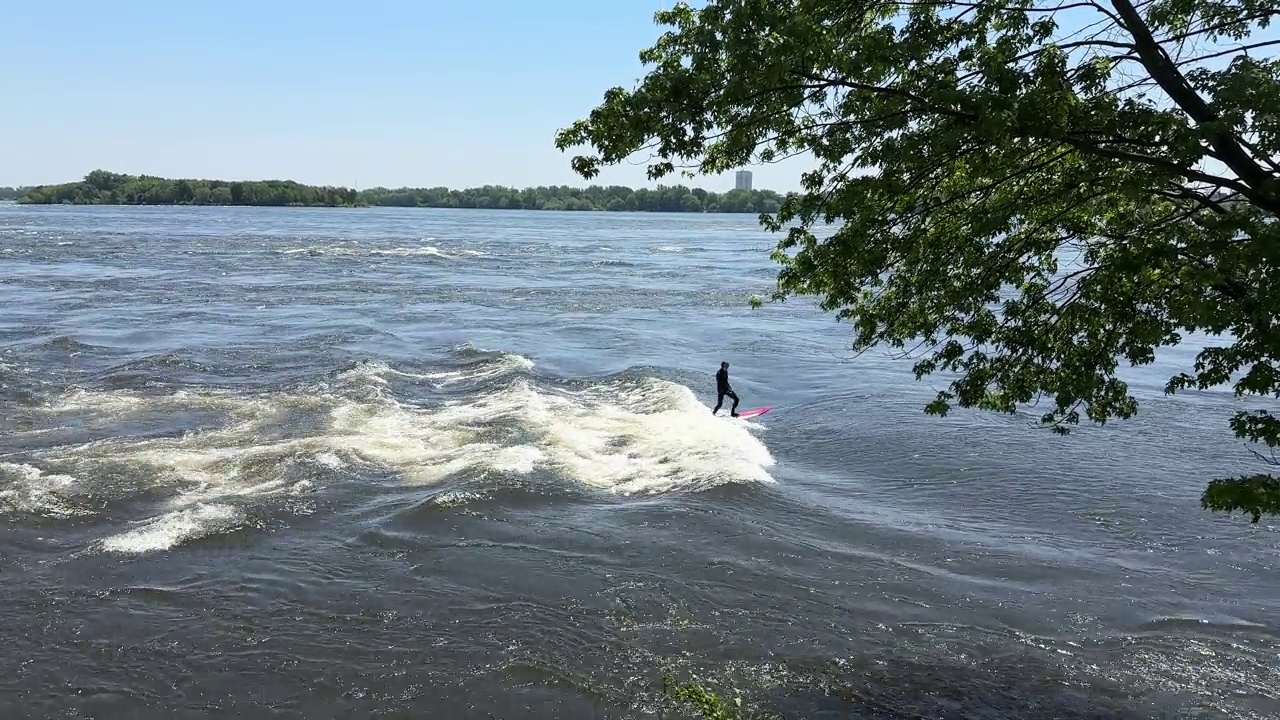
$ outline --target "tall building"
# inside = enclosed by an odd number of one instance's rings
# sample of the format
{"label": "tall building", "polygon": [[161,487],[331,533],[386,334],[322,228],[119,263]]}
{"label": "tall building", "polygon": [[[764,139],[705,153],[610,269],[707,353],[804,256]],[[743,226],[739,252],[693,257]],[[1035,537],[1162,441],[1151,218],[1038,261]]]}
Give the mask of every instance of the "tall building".
{"label": "tall building", "polygon": [[735,179],[735,189],[746,190],[752,190],[752,171],[740,170],[736,172]]}

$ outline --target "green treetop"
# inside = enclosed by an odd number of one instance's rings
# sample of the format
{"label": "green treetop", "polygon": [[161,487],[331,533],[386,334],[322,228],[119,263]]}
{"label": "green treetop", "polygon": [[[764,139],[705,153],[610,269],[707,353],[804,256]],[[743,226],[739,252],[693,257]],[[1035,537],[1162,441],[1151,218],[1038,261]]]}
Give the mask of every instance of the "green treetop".
{"label": "green treetop", "polygon": [[[1279,396],[1280,230],[1280,64],[1271,53],[1280,41],[1258,36],[1280,9],[1278,0],[1221,0],[926,2],[847,0],[710,0],[698,11],[682,3],[656,16],[669,30],[640,57],[651,69],[635,89],[611,88],[589,116],[557,134],[558,148],[589,147],[572,165],[585,179],[643,150],[654,180],[682,169],[711,174],[808,152],[818,162],[802,179],[804,189],[761,220],[772,231],[787,229],[773,256],[781,265],[775,298],[808,294],[855,326],[854,348],[917,348],[915,377],[941,371],[956,377],[925,410],[943,416],[953,405],[1001,411],[1048,402],[1041,422],[1061,433],[1084,418],[1097,422],[1134,416],[1139,406],[1117,374],[1120,363],[1143,365],[1193,331],[1215,338],[1190,367],[1168,379],[1167,392],[1231,384],[1238,395]],[[1201,500],[1205,508],[1259,515],[1280,513],[1280,483],[1269,474],[1211,481]],[[1229,419],[1236,436],[1274,448],[1280,441],[1280,419],[1259,402]],[[821,240],[812,231],[821,223],[837,226]]]}

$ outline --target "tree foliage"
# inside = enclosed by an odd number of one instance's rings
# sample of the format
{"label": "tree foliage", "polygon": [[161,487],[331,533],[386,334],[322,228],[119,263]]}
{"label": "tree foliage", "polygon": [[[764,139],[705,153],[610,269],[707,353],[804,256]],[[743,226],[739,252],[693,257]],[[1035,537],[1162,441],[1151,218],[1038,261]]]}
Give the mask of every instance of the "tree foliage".
{"label": "tree foliage", "polygon": [[376,188],[360,192],[361,200],[371,205],[572,211],[704,212],[723,213],[776,212],[784,199],[775,192],[767,190],[731,190],[724,193],[717,193],[681,185],[634,189],[624,186],[593,186],[585,188],[562,186],[546,186],[521,189],[501,186],[488,186],[458,190],[441,187],[423,189],[403,188],[394,190]]}
{"label": "tree foliage", "polygon": [[379,187],[358,191],[346,188],[309,186],[290,181],[233,182],[214,180],[193,180],[123,175],[96,169],[81,182],[29,188],[22,192],[21,203],[42,204],[222,205],[295,206],[376,206],[543,210],[755,213],[778,211],[784,198],[770,190],[736,190],[718,193],[678,185],[636,190],[623,186],[576,188],[568,186],[535,187],[520,189],[498,186],[487,186],[458,190],[444,187],[390,189]]}
{"label": "tree foliage", "polygon": [[18,200],[23,203],[33,204],[218,205],[303,206],[352,206],[358,204],[357,192],[348,188],[308,186],[291,181],[236,181],[169,179],[151,176],[135,176],[96,170],[91,172],[80,182],[28,188]]}
{"label": "tree foliage", "polygon": [[[587,146],[571,163],[582,177],[646,151],[651,179],[682,170],[711,174],[807,153],[817,160],[799,192],[761,222],[783,236],[773,256],[781,265],[775,299],[808,294],[855,327],[855,350],[888,345],[914,356],[916,378],[939,372],[955,378],[925,410],[941,416],[954,406],[1005,412],[1040,405],[1044,425],[1064,433],[1083,418],[1097,423],[1134,416],[1139,406],[1116,370],[1154,362],[1157,350],[1198,332],[1213,339],[1192,366],[1168,379],[1167,392],[1227,385],[1259,405],[1230,419],[1235,436],[1273,448],[1280,444],[1280,418],[1270,409],[1279,393],[1280,234],[1274,221],[1280,209],[1280,41],[1263,36],[1280,0],[1021,0],[903,3],[873,0],[711,0],[698,10],[681,3],[655,17],[670,29],[640,55],[650,69],[635,89],[612,88],[589,115],[556,135],[560,150]],[[1213,481],[1202,497],[1203,507],[1258,517],[1280,512],[1280,484],[1267,474]]]}
{"label": "tree foliage", "polygon": [[0,187],[0,201],[10,201],[15,200],[21,195],[22,189],[11,187],[5,187]]}

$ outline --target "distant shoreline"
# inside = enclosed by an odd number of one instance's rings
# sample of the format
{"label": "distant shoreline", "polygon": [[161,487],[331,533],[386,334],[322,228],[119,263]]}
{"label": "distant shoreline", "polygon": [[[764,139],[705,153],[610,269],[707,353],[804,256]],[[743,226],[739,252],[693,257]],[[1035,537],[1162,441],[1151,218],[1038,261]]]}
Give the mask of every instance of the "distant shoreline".
{"label": "distant shoreline", "polygon": [[45,205],[223,206],[230,207],[407,207],[505,210],[592,211],[683,213],[775,213],[786,197],[770,190],[732,190],[720,193],[680,185],[635,189],[624,186],[543,186],[520,189],[492,185],[459,190],[443,187],[390,189],[380,186],[359,191],[343,187],[306,185],[292,181],[234,181],[161,178],[152,176],[132,176],[96,170],[77,182],[14,189],[18,204]]}

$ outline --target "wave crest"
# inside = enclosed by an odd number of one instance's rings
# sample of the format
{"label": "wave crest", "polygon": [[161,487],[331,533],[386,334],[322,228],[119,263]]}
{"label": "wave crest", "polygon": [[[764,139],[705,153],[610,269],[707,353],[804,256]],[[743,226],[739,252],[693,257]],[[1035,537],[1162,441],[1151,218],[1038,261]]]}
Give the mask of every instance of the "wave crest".
{"label": "wave crest", "polygon": [[[35,512],[62,518],[81,512],[66,498],[72,493],[92,493],[115,502],[160,497],[136,526],[102,540],[103,550],[126,553],[154,552],[245,525],[250,510],[310,512],[306,498],[335,480],[394,478],[410,486],[436,485],[449,481],[484,484],[543,471],[571,487],[621,496],[699,491],[729,482],[773,482],[768,469],[775,462],[751,422],[713,416],[688,387],[659,378],[626,376],[593,381],[572,389],[532,377],[533,362],[524,356],[464,348],[452,365],[415,372],[376,362],[363,362],[306,387],[254,394],[228,390],[182,390],[164,395],[128,390],[71,390],[40,409],[46,423],[70,425],[45,430],[50,435],[94,427],[96,432],[154,424],[169,431],[174,417],[194,418],[200,425],[177,436],[115,436],[33,452],[27,465],[0,465],[0,512]],[[47,474],[39,465],[67,468],[75,475]]]}

